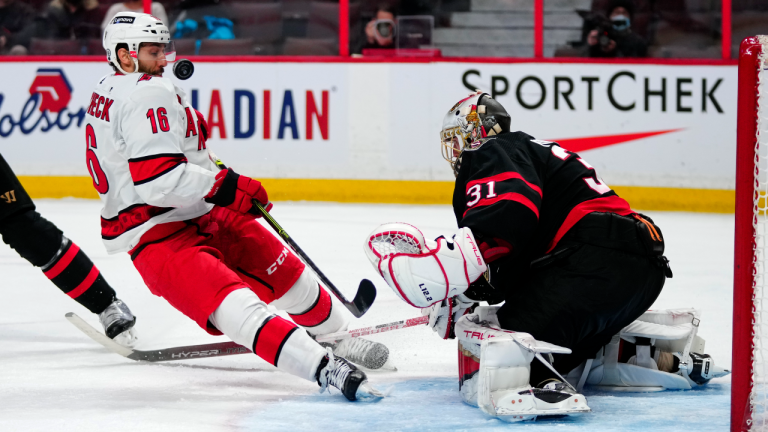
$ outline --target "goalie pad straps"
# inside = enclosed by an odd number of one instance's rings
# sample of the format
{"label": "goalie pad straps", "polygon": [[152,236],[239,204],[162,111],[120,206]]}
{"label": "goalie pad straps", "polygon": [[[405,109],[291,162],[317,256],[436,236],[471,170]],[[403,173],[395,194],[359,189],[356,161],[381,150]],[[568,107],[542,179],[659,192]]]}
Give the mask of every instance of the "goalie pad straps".
{"label": "goalie pad straps", "polygon": [[254,353],[271,364],[284,371],[311,381],[315,380],[315,374],[322,358],[326,355],[326,351],[305,332],[292,322],[270,313],[266,304],[262,301],[248,287],[230,292],[210,317],[210,321],[216,328],[239,344],[251,348]]}

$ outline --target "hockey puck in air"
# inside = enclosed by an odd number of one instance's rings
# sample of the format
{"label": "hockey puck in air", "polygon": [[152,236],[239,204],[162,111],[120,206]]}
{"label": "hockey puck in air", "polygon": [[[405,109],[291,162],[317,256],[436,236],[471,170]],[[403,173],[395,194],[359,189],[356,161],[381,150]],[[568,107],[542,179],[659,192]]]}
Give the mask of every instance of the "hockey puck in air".
{"label": "hockey puck in air", "polygon": [[193,75],[194,71],[194,65],[190,60],[186,59],[182,59],[175,62],[172,69],[174,74],[178,79],[183,80],[187,80]]}

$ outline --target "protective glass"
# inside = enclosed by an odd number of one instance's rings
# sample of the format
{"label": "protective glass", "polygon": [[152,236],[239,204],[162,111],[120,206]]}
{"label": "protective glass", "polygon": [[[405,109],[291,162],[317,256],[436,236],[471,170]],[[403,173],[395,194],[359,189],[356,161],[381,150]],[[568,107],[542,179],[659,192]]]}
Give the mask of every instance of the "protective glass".
{"label": "protective glass", "polygon": [[167,44],[163,43],[144,43],[140,46],[137,58],[141,61],[147,62],[164,60],[170,63],[174,62],[176,58],[176,50],[174,41],[169,41]]}
{"label": "protective glass", "polygon": [[375,20],[374,28],[378,36],[385,39],[393,37],[395,32],[395,23],[393,20],[385,19]]}

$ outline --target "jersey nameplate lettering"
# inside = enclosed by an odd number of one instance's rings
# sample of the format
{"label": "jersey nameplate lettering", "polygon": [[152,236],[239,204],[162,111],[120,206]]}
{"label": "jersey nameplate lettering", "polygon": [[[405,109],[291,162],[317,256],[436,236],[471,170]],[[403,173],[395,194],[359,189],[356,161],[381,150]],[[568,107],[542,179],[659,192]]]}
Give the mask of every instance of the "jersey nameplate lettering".
{"label": "jersey nameplate lettering", "polygon": [[109,110],[113,104],[114,100],[107,98],[98,94],[99,93],[93,92],[90,105],[87,111],[87,114],[99,119],[110,122]]}

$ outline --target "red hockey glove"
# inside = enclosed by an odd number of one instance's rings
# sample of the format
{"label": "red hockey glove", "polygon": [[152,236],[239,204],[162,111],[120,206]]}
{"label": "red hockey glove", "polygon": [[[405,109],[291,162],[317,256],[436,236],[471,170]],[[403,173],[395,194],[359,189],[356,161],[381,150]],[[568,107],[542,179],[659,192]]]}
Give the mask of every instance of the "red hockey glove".
{"label": "red hockey glove", "polygon": [[251,178],[237,174],[231,169],[227,169],[219,172],[216,177],[216,181],[210,192],[205,197],[205,201],[223,207],[242,213],[249,213],[258,217],[262,215],[255,207],[252,202],[255,198],[268,212],[273,206],[269,201],[267,193],[260,182]]}
{"label": "red hockey glove", "polygon": [[202,135],[204,143],[208,138],[209,140],[209,128],[207,124],[207,122],[204,116],[199,111],[195,109],[195,112],[198,119],[199,124],[200,134]]}

